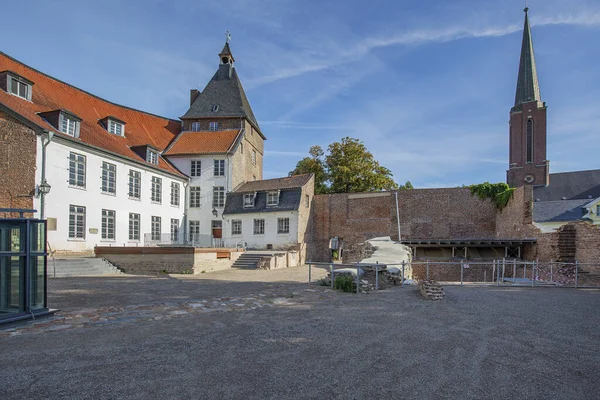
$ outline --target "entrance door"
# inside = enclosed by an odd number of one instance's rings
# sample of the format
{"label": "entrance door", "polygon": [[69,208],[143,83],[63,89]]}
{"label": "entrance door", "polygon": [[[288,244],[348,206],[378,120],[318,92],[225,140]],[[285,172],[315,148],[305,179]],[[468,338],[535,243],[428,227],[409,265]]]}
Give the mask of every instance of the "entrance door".
{"label": "entrance door", "polygon": [[212,235],[213,247],[223,247],[222,232],[222,221],[220,220],[213,220],[211,224],[212,230]]}

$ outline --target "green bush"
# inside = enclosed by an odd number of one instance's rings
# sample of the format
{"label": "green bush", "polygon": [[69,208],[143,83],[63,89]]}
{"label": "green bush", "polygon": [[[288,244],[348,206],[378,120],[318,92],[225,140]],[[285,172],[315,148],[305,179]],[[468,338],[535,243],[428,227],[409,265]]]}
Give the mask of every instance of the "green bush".
{"label": "green bush", "polygon": [[490,198],[497,208],[502,209],[507,205],[510,199],[512,199],[515,189],[504,183],[498,183],[492,184],[487,181],[482,184],[473,185],[469,186],[472,195],[475,195],[483,200]]}
{"label": "green bush", "polygon": [[334,288],[341,291],[346,292],[352,292],[356,291],[356,285],[353,275],[344,274],[339,276],[335,277],[334,284]]}

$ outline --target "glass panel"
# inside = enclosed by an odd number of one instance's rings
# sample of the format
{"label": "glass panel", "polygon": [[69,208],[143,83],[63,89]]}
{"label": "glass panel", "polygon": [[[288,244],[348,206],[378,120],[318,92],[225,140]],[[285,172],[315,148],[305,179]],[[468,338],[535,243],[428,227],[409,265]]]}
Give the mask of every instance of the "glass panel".
{"label": "glass panel", "polygon": [[34,252],[45,253],[46,249],[46,240],[45,236],[46,232],[45,226],[45,222],[37,222],[35,223],[31,223],[31,251]]}
{"label": "glass panel", "polygon": [[46,307],[45,300],[46,271],[46,257],[41,256],[31,258],[31,275],[32,279],[31,284],[31,309],[34,310],[41,309]]}
{"label": "glass panel", "polygon": [[24,282],[21,282],[24,278],[22,271],[26,257],[11,256],[0,256],[0,318],[9,314],[21,312],[25,309],[22,287],[24,287]]}

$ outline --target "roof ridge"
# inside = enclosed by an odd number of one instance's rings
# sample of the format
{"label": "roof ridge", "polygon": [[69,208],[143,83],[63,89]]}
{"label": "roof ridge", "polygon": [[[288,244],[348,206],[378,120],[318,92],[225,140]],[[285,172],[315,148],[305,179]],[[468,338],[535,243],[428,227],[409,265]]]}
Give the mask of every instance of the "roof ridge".
{"label": "roof ridge", "polygon": [[0,52],[0,56],[4,56],[13,61],[18,63],[27,68],[35,72],[55,81],[68,86],[81,92],[100,100],[115,106],[120,107],[137,112],[145,114],[179,123],[181,119],[175,119],[163,116],[145,111],[110,101],[87,91],[67,82],[61,80],[32,67],[17,59],[1,51]]}

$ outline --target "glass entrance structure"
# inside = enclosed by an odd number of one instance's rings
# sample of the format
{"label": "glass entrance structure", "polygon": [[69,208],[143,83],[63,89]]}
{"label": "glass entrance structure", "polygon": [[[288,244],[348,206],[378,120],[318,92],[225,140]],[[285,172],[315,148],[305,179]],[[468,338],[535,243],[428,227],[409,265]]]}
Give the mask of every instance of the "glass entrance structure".
{"label": "glass entrance structure", "polygon": [[33,210],[0,209],[0,212],[16,212],[20,213],[20,218],[0,218],[0,324],[43,315],[48,313],[46,285],[47,281],[46,220],[23,218],[23,212],[33,212]]}

